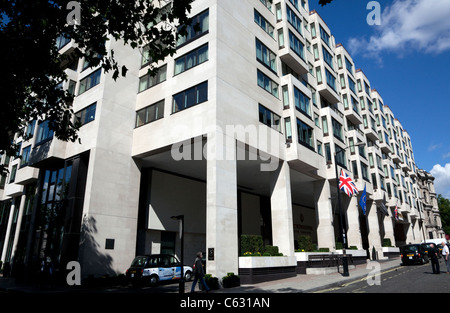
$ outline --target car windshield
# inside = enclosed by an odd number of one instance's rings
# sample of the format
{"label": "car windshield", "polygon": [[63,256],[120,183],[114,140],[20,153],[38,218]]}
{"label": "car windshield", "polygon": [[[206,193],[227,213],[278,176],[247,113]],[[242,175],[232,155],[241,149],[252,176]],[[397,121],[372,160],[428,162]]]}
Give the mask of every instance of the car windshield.
{"label": "car windshield", "polygon": [[407,246],[403,247],[403,252],[417,252],[418,248],[417,246]]}
{"label": "car windshield", "polygon": [[147,257],[143,256],[139,256],[141,257],[136,257],[132,262],[131,267],[144,267],[146,263],[147,259]]}

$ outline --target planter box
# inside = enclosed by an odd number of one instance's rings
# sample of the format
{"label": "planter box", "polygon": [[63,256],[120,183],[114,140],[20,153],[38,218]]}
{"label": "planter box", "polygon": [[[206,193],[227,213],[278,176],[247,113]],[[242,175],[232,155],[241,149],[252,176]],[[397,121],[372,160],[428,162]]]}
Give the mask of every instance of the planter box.
{"label": "planter box", "polygon": [[383,247],[382,249],[384,258],[385,257],[398,257],[400,254],[400,249],[397,247]]}
{"label": "planter box", "polygon": [[241,284],[250,284],[274,280],[292,277],[296,277],[296,271],[297,261],[295,256],[286,256],[266,257],[262,256],[260,257],[239,257],[239,273]]}

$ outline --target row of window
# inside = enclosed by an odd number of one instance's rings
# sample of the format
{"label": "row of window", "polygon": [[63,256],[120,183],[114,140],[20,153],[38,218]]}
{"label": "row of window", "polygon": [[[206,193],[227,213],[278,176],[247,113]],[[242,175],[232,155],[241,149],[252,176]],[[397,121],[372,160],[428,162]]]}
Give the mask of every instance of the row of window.
{"label": "row of window", "polygon": [[[209,51],[208,43],[197,48],[176,59],[175,60],[174,76],[180,74],[194,67],[207,61],[209,57],[208,55]],[[179,38],[177,42],[177,48],[197,39],[205,34],[209,31],[209,11],[208,9],[192,18],[192,24],[186,27],[187,34]],[[138,92],[141,92],[167,80],[167,63],[156,70],[156,73],[148,73],[139,78],[139,85]],[[147,47],[144,47],[141,65],[143,67],[151,63],[151,58]]]}
{"label": "row of window", "polygon": [[[208,101],[208,80],[202,83],[178,93],[172,96],[172,114],[194,106],[201,103]],[[161,100],[136,112],[136,120],[135,127],[139,127],[157,120],[164,117],[164,100]]]}

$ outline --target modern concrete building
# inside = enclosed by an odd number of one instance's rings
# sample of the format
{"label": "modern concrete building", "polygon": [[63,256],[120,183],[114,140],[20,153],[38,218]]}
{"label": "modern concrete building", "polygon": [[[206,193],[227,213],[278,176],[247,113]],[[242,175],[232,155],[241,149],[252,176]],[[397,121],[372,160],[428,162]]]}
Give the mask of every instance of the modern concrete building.
{"label": "modern concrete building", "polygon": [[[75,91],[74,115],[82,124],[80,131],[81,144],[62,142],[54,138],[47,121],[34,121],[28,127],[34,138],[21,142],[20,158],[1,160],[9,166],[10,176],[3,177],[0,192],[1,205],[0,236],[1,260],[30,268],[42,257],[50,255],[61,274],[69,260],[80,261],[83,276],[123,273],[135,255],[168,252],[180,255],[179,224],[171,216],[184,215],[185,261],[194,260],[196,251],[205,251],[208,272],[220,278],[230,271],[245,276],[293,274],[304,256],[296,252],[298,236],[308,236],[318,248],[339,253],[343,227],[353,255],[384,257],[383,243],[388,239],[393,246],[422,241],[432,231],[424,231],[429,201],[421,196],[432,192],[432,181],[419,185],[420,173],[415,165],[410,136],[394,116],[395,104],[388,106],[342,44],[337,43],[326,23],[317,12],[310,12],[307,0],[195,0],[190,13],[201,27],[179,41],[177,54],[157,64],[158,73],[154,78],[147,75],[149,61],[144,47],[134,50],[113,39],[106,44],[129,70],[126,78],[114,80],[100,69],[86,67],[84,60],[67,66],[68,81],[63,87]],[[284,257],[259,259],[242,257],[240,235],[261,235],[265,245],[277,246]],[[335,161],[355,182],[359,193],[351,197],[340,193],[344,225],[340,227]],[[367,192],[367,213],[363,214],[358,202],[365,187]],[[60,53],[70,53],[74,43],[65,42]],[[439,214],[434,205],[430,211]]]}

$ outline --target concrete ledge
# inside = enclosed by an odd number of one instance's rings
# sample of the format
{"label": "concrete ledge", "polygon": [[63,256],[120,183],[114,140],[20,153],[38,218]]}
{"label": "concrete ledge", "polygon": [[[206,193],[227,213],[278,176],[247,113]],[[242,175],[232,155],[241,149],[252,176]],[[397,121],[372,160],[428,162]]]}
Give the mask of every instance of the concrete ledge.
{"label": "concrete ledge", "polygon": [[251,284],[287,278],[294,277],[297,275],[296,270],[297,262],[295,256],[282,256],[280,257],[239,257],[239,275],[241,284]]}

